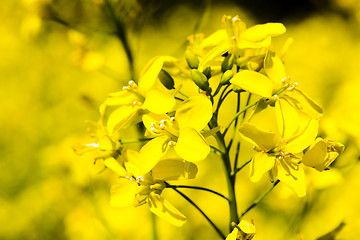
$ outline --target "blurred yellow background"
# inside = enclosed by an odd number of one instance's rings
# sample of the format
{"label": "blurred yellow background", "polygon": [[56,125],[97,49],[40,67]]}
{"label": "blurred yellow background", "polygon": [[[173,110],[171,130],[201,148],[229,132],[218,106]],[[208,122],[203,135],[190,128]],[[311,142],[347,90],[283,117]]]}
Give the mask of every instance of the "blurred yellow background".
{"label": "blurred yellow background", "polygon": [[[188,218],[188,222],[180,229],[152,216],[146,207],[117,209],[109,207],[110,187],[116,176],[109,172],[99,173],[100,169],[94,164],[91,156],[76,156],[71,147],[78,142],[87,142],[86,120],[96,121],[98,117],[98,107],[108,93],[118,90],[131,78],[127,56],[120,41],[113,33],[114,28],[104,10],[104,4],[102,0],[74,1],[29,0],[17,1],[5,0],[0,2],[0,97],[2,95],[0,121],[0,239],[154,239],[153,230],[155,220],[158,239],[217,239],[216,233],[195,209],[169,189],[163,192]],[[182,56],[186,37],[193,33],[195,29],[208,35],[221,27],[221,15],[239,15],[250,26],[265,21],[282,21],[287,28],[287,34],[273,43],[280,46],[288,36],[295,39],[284,59],[287,70],[293,81],[299,82],[302,89],[322,106],[325,112],[320,134],[345,144],[347,150],[333,165],[331,170],[321,175],[311,170],[307,173],[308,185],[308,196],[299,199],[280,184],[260,205],[246,215],[246,219],[254,219],[257,230],[256,239],[315,239],[336,228],[342,221],[346,224],[336,239],[357,239],[360,234],[360,168],[359,164],[360,134],[360,74],[360,3],[355,0],[340,0],[326,1],[326,8],[319,7],[303,16],[298,11],[297,18],[286,18],[283,14],[281,19],[268,15],[260,18],[255,8],[251,11],[240,7],[229,1],[222,3],[213,2],[210,9],[205,1],[196,8],[186,1],[173,7],[151,1],[145,4],[140,1],[113,1],[123,21],[134,60],[135,78],[148,60],[156,55],[169,55]],[[227,207],[223,200],[205,193],[184,190],[223,230],[227,230]],[[209,187],[226,193],[225,181],[218,169],[222,167],[215,155],[199,164],[199,176],[191,184]],[[243,210],[270,185],[267,180],[258,184],[250,183],[247,168],[239,174],[237,184],[239,210]],[[157,18],[153,17],[162,11],[162,15]]]}

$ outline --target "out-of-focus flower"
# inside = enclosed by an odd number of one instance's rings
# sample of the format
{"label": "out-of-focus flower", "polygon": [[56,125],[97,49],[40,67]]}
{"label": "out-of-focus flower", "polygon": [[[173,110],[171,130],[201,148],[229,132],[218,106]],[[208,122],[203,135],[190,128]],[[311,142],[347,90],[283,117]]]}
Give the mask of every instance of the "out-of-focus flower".
{"label": "out-of-focus flower", "polygon": [[319,137],[314,141],[306,151],[302,159],[302,163],[307,166],[312,167],[321,172],[322,171],[328,169],[328,168],[333,161],[344,151],[344,145],[327,139],[323,139]]}

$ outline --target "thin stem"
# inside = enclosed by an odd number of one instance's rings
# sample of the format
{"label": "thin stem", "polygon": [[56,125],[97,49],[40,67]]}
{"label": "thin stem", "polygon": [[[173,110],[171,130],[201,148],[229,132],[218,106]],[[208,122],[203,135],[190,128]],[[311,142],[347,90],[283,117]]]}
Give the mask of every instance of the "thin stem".
{"label": "thin stem", "polygon": [[[248,96],[246,104],[246,106],[248,106],[250,102],[252,95],[252,93],[249,93]],[[245,119],[246,115],[246,111],[247,112],[245,109],[243,116],[242,115],[242,119],[241,123],[243,123]]]}
{"label": "thin stem", "polygon": [[107,7],[110,17],[114,24],[116,29],[116,34],[122,44],[129,63],[129,67],[131,79],[134,79],[135,75],[134,70],[134,62],[132,53],[127,38],[126,34],[125,29],[122,23],[117,17],[113,8],[109,0],[105,0],[104,2],[106,7]]}
{"label": "thin stem", "polygon": [[225,236],[221,231],[212,221],[196,204],[186,195],[177,189],[175,188],[172,189],[177,192],[179,194],[185,199],[192,205],[202,214],[215,230],[221,238],[221,239],[225,239]]}
{"label": "thin stem", "polygon": [[236,114],[232,120],[230,121],[225,129],[224,133],[222,134],[226,135],[227,132],[232,124],[242,113],[246,111],[250,108],[254,106],[259,102],[257,101],[252,104],[248,105],[240,111],[236,113]]}
{"label": "thin stem", "polygon": [[174,97],[175,99],[181,101],[186,101],[183,99],[178,97]]}
{"label": "thin stem", "polygon": [[226,86],[221,93],[219,98],[215,112],[217,118],[217,115],[219,111],[221,105],[225,98],[223,97],[227,89],[229,88],[230,84]]}
{"label": "thin stem", "polygon": [[235,175],[240,171],[247,165],[251,162],[252,159],[247,160],[243,165],[242,164],[239,168],[235,168],[233,175]]}
{"label": "thin stem", "polygon": [[214,98],[217,94],[218,94],[220,90],[223,85],[219,83],[219,84],[216,89],[213,95]]}
{"label": "thin stem", "polygon": [[152,229],[153,237],[152,239],[154,240],[158,240],[159,239],[158,237],[157,224],[157,220],[155,214],[151,212],[150,214],[151,214]]}
{"label": "thin stem", "polygon": [[[233,134],[229,143],[227,147],[228,151],[230,151],[232,145],[235,138],[236,130],[238,123],[238,119],[236,119],[235,122],[234,127]],[[240,93],[237,93],[237,102],[236,111],[237,113],[240,109],[240,102],[241,98]]]}
{"label": "thin stem", "polygon": [[259,204],[275,187],[280,181],[281,180],[276,180],[274,184],[267,190],[254,201],[241,215],[240,218],[242,217],[253,208]]}
{"label": "thin stem", "polygon": [[220,193],[210,189],[203,187],[194,186],[184,185],[169,185],[171,184],[165,186],[168,188],[185,188],[199,190],[210,192],[219,196],[223,198],[228,201],[230,200],[227,197]]}
{"label": "thin stem", "polygon": [[211,145],[210,144],[210,148],[213,149],[214,152],[220,154],[220,155],[224,154],[224,152],[217,148]]}

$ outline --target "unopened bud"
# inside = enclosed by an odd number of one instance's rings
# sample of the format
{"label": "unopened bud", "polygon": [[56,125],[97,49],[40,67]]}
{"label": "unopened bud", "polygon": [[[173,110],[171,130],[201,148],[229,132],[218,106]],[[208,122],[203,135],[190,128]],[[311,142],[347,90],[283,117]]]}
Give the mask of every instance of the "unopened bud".
{"label": "unopened bud", "polygon": [[223,73],[227,71],[227,70],[231,70],[233,66],[234,58],[232,54],[228,54],[224,59],[221,65],[221,70]]}
{"label": "unopened bud", "polygon": [[189,67],[192,69],[197,69],[199,65],[199,60],[197,56],[192,50],[188,49],[185,52],[185,57]]}
{"label": "unopened bud", "polygon": [[232,70],[229,70],[225,71],[221,77],[221,81],[220,79],[222,85],[224,85],[228,84],[230,80],[233,76],[233,72]]}
{"label": "unopened bud", "polygon": [[191,72],[191,76],[196,85],[202,90],[208,92],[210,90],[209,87],[209,83],[207,78],[203,73],[196,69],[192,69]]}
{"label": "unopened bud", "polygon": [[164,70],[162,68],[161,71],[160,71],[158,76],[161,82],[166,88],[170,90],[173,89],[174,89],[174,81],[170,74]]}
{"label": "unopened bud", "polygon": [[206,79],[210,79],[211,77],[211,70],[210,66],[208,67],[204,70],[203,71],[202,73],[208,78]]}

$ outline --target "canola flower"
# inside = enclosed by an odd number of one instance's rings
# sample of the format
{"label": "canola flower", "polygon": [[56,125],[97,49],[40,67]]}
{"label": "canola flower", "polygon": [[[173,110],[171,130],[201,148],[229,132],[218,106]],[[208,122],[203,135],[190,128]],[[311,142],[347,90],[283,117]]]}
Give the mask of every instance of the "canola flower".
{"label": "canola flower", "polygon": [[[286,72],[282,59],[272,48],[272,39],[286,32],[285,26],[280,23],[268,23],[248,27],[239,17],[224,16],[222,20],[224,28],[205,38],[198,34],[188,37],[189,44],[182,59],[161,56],[153,58],[141,72],[138,82],[132,81],[121,90],[110,94],[100,106],[100,117],[94,143],[87,144],[86,147],[98,150],[101,154],[97,159],[102,159],[106,167],[114,171],[120,177],[111,189],[111,204],[116,207],[147,205],[152,212],[175,226],[182,226],[187,219],[179,210],[160,195],[167,188],[173,189],[198,210],[210,224],[221,239],[252,239],[256,233],[254,223],[244,220],[243,216],[258,204],[279,182],[287,185],[300,197],[306,196],[305,172],[303,167],[311,167],[321,172],[331,168],[331,164],[344,150],[344,144],[318,137],[319,120],[323,113],[321,107],[317,104],[298,87],[298,83],[292,83]],[[223,163],[228,192],[226,196],[213,190],[201,186],[183,185],[174,185],[166,181],[195,179],[198,170],[197,161],[206,160],[211,150],[215,153],[219,160]],[[215,223],[191,198],[181,192],[178,188],[186,188],[213,193],[216,197],[222,197],[229,208],[229,231],[225,233]],[[248,164],[250,164],[250,181],[257,182],[267,173],[274,185],[263,194],[243,213],[239,214],[237,199],[242,193],[236,186],[236,174]],[[274,132],[261,129],[251,121],[254,116],[266,109],[275,113],[278,131]],[[232,106],[237,111],[228,123],[218,118],[225,101],[231,94],[237,99]],[[241,159],[240,144],[244,139],[254,144],[256,152],[250,160],[239,166],[237,159]],[[143,134],[139,139],[129,140],[125,131],[141,126],[145,127],[138,133]],[[241,104],[240,100],[243,95],[248,97],[247,104]],[[186,92],[185,84],[198,90]],[[129,146],[129,142],[139,144],[135,147]],[[233,134],[230,138],[226,137],[229,132]],[[208,136],[216,141],[207,141]],[[231,151],[236,145],[235,154]],[[283,52],[288,48],[286,43]]]}

